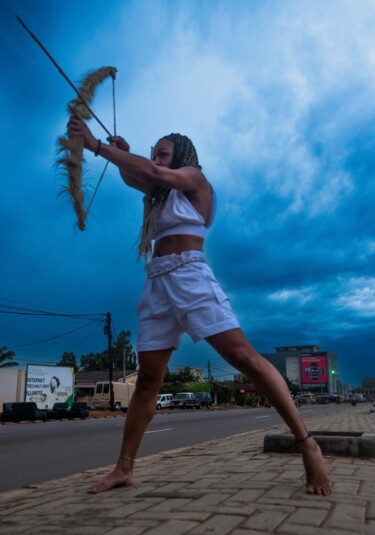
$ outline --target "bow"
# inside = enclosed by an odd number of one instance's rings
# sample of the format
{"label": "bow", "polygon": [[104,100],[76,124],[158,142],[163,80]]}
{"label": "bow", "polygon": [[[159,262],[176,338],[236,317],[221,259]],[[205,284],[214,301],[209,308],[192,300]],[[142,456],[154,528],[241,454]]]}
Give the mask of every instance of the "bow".
{"label": "bow", "polygon": [[[83,157],[83,138],[67,134],[58,138],[58,155],[60,155],[56,162],[56,166],[61,169],[66,176],[68,183],[61,191],[70,197],[77,216],[79,230],[85,230],[85,222],[93,200],[106,170],[108,161],[105,166],[87,209],[84,209],[84,186],[82,178],[84,158]],[[87,104],[91,104],[96,87],[102,83],[107,77],[111,76],[114,84],[115,75],[117,71],[114,67],[105,67],[89,73],[83,80],[79,89],[80,96],[72,100],[68,104],[68,110],[70,114],[76,114],[85,119],[91,119],[92,113],[88,108]]]}
{"label": "bow", "polygon": [[[57,166],[62,168],[68,177],[68,185],[62,190],[70,195],[78,218],[78,226],[80,230],[85,230],[85,221],[99,186],[104,176],[108,163],[107,162],[96,187],[87,209],[84,209],[84,197],[82,186],[83,140],[77,137],[62,136],[58,138],[58,154],[62,155],[56,162]],[[91,109],[89,105],[93,98],[96,87],[108,76],[112,76],[114,122],[114,133],[116,136],[115,99],[114,82],[117,69],[113,67],[105,67],[90,73],[85,77],[79,89],[75,86],[43,44],[29,28],[25,24],[20,17],[16,16],[17,20],[47,56],[75,92],[78,97],[68,103],[68,111],[72,114],[77,114],[86,119],[93,117],[99,123],[109,136],[112,136],[109,131]]]}

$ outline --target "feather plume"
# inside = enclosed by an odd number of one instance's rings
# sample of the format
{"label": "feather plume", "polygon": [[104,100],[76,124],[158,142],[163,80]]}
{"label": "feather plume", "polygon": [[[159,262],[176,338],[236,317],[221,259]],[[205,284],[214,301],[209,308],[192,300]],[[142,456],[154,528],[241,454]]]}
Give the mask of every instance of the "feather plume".
{"label": "feather plume", "polygon": [[[83,142],[82,138],[75,136],[71,136],[67,135],[58,138],[57,143],[58,144],[56,166],[62,170],[67,179],[67,185],[63,187],[62,192],[67,194],[70,198],[77,216],[77,223],[80,230],[85,230],[85,222],[87,213],[84,208],[85,197],[83,191],[83,164],[85,160],[83,158]],[[109,76],[115,78],[116,68],[112,67],[104,67],[98,70],[90,72],[82,81],[79,90],[82,99],[78,97],[72,100],[68,104],[68,112],[71,114],[76,114],[87,120],[92,116],[85,103],[89,105],[93,99],[96,87],[104,81]]]}

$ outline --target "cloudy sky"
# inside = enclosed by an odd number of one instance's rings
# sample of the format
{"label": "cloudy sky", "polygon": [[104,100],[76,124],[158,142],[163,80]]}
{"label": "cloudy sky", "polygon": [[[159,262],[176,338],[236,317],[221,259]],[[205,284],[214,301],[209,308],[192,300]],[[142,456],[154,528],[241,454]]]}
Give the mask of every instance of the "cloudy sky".
{"label": "cloudy sky", "polygon": [[[2,78],[0,96],[2,115],[1,142],[1,180],[0,345],[15,350],[18,363],[56,363],[67,350],[78,356],[107,347],[102,323],[93,320],[112,314],[115,337],[123,329],[130,330],[135,341],[136,325],[135,310],[144,275],[142,263],[137,265],[135,248],[142,214],[141,194],[124,186],[115,167],[109,166],[92,206],[85,232],[78,231],[69,199],[59,196],[65,180],[54,168],[57,137],[65,132],[67,119],[66,104],[76,95],[14,17],[20,15],[75,83],[88,71],[109,65],[117,67],[116,93],[117,132],[128,140],[133,152],[149,157],[150,148],[161,135],[181,131],[195,142],[204,172],[217,191],[218,213],[206,243],[207,257],[239,317],[243,330],[260,352],[270,353],[279,345],[318,344],[322,350],[338,351],[340,378],[355,387],[366,376],[375,376],[375,229],[374,206],[375,141],[375,3],[371,0],[104,0],[1,0],[0,51]],[[195,345],[186,337],[171,361],[171,369],[186,365],[206,367],[209,359],[215,378],[226,378],[231,369],[203,342]],[[92,108],[109,130],[114,131],[111,81],[105,81],[95,94]],[[105,164],[88,153],[86,176],[89,198]],[[104,140],[107,134],[92,120],[94,134]],[[60,317],[53,314],[77,314],[85,317]]]}

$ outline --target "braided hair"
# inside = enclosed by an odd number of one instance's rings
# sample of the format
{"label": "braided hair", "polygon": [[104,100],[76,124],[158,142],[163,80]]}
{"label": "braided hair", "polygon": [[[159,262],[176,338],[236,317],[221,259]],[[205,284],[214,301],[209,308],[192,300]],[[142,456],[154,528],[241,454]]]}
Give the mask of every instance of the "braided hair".
{"label": "braided hair", "polygon": [[177,169],[182,167],[191,166],[201,169],[201,166],[199,165],[197,152],[191,140],[187,136],[176,133],[172,133],[161,138],[171,141],[174,145],[174,152],[172,162],[170,168],[173,169]]}
{"label": "braided hair", "polygon": [[[170,192],[170,188],[166,188],[161,186],[156,186],[153,190],[151,194],[144,197],[144,214],[143,223],[140,234],[138,250],[138,259],[143,256],[146,260],[150,256],[152,251],[151,242],[151,236],[153,232],[152,222],[156,220],[162,209]],[[163,139],[171,141],[174,146],[173,158],[170,167],[172,169],[178,169],[182,167],[192,166],[201,169],[199,164],[197,152],[192,142],[187,136],[176,133],[172,133],[162,137],[159,141]]]}

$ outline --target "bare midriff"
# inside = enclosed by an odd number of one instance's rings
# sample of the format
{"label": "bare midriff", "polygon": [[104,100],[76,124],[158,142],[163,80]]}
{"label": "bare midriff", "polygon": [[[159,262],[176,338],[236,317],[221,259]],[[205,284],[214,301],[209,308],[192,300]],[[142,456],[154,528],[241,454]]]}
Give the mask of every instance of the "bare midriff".
{"label": "bare midriff", "polygon": [[180,235],[174,235],[166,236],[158,240],[154,245],[153,257],[159,257],[172,254],[180,254],[185,251],[195,250],[199,251],[203,251],[203,247],[204,239],[200,237],[186,234],[182,234]]}

